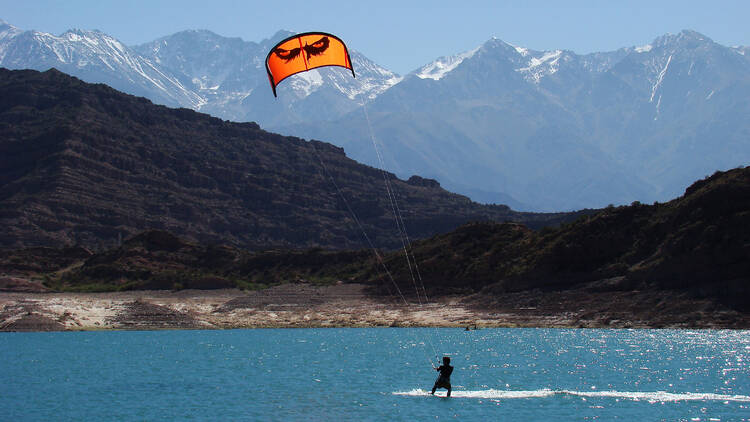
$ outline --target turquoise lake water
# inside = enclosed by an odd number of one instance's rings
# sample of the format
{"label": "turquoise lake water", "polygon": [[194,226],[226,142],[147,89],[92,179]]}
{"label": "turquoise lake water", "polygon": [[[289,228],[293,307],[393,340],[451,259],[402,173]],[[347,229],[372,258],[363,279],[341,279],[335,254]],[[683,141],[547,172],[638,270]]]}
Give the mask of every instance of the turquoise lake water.
{"label": "turquoise lake water", "polygon": [[[421,328],[373,328],[369,329],[258,329],[254,330],[30,333],[0,333],[0,419],[10,421],[93,420],[257,420],[261,421],[514,420],[621,420],[750,421],[750,331],[503,329],[465,330]],[[455,369],[451,379],[454,390],[451,399],[426,395],[437,375],[430,365],[437,362],[436,354],[449,354]]]}

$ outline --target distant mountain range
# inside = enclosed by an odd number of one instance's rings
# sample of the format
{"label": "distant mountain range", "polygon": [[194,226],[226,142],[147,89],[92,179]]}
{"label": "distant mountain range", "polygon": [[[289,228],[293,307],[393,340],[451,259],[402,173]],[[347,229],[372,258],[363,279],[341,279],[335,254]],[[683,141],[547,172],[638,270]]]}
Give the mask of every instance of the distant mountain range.
{"label": "distant mountain range", "polygon": [[385,162],[398,174],[416,173],[440,180],[448,188],[490,202],[494,192],[502,192],[535,209],[567,209],[625,203],[662,201],[674,198],[694,179],[750,162],[750,60],[743,49],[724,47],[695,32],[687,31],[658,38],[648,46],[580,56],[568,51],[536,52],[493,39],[465,55],[442,59],[411,74],[366,105],[370,122],[359,109],[331,122],[301,124],[281,130],[301,136],[322,137],[344,147],[352,157],[366,163],[376,163],[370,139],[369,125],[387,150]]}
{"label": "distant mountain range", "polygon": [[732,168],[750,162],[750,56],[748,47],[725,47],[694,31],[659,37],[649,45],[583,55],[564,50],[535,51],[492,39],[470,52],[439,59],[402,77],[377,65],[358,52],[352,52],[356,79],[334,67],[299,75],[281,84],[278,100],[270,94],[263,63],[269,47],[290,33],[282,31],[258,43],[223,37],[207,31],[183,31],[143,45],[128,47],[102,32],[73,30],[57,36],[34,31],[22,31],[0,20],[0,67],[44,70],[54,67],[90,82],[104,82],[120,90],[168,105],[192,108],[234,121],[255,121],[267,129],[308,138],[324,139],[345,148],[350,157],[369,164],[379,165],[372,143],[382,143],[385,167],[402,177],[418,174],[439,180],[443,186],[482,201],[505,203],[516,209],[560,210],[672,199],[690,182],[718,170]]}
{"label": "distant mountain range", "polygon": [[393,214],[397,206],[409,236],[416,239],[447,231],[469,221],[518,221],[536,228],[577,218],[573,213],[544,214],[520,213],[498,205],[482,205],[442,189],[436,181],[415,176],[405,181],[383,171],[347,159],[342,149],[319,141],[309,141],[265,132],[256,123],[233,123],[187,109],[175,109],[154,105],[146,99],[124,94],[102,84],[91,85],[53,69],[45,72],[0,70],[0,226],[0,247],[61,246],[109,247],[130,236],[148,229],[166,230],[208,244],[229,244],[251,249],[319,247],[334,248],[395,248],[403,245]]}

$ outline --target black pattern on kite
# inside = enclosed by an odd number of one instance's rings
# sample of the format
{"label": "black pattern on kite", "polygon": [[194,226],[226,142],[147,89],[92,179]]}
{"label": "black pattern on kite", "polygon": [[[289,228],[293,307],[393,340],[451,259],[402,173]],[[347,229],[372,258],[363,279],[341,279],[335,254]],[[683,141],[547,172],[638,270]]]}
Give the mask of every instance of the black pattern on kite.
{"label": "black pattern on kite", "polygon": [[[277,48],[274,50],[274,54],[281,59],[288,63],[298,57],[300,53],[300,48],[296,48],[288,50],[281,48]],[[309,58],[309,52],[308,55]]]}
{"label": "black pattern on kite", "polygon": [[310,45],[305,45],[303,48],[307,55],[308,60],[312,57],[310,56],[315,56],[323,54],[329,47],[330,41],[328,37],[324,36],[319,40]]}

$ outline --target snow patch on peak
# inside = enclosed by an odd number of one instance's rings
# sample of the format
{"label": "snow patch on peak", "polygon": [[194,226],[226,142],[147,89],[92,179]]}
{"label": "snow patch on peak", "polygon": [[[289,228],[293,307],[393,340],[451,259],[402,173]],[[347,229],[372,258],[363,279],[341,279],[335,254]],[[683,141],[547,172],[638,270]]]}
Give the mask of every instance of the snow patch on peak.
{"label": "snow patch on peak", "polygon": [[416,72],[416,76],[422,79],[429,79],[438,80],[442,78],[453,70],[465,60],[473,56],[480,48],[476,48],[474,49],[454,56],[442,57],[431,63],[423,67]]}
{"label": "snow patch on peak", "polygon": [[70,30],[62,34],[58,37],[55,37],[57,41],[69,41],[75,43],[82,43],[86,44],[90,46],[99,46],[100,40],[105,40],[110,37],[104,34],[99,32],[78,30],[79,29],[73,29],[75,30]]}
{"label": "snow patch on peak", "polygon": [[[520,55],[523,57],[527,57],[534,52],[525,47],[517,46],[513,44],[506,42],[502,42],[513,49]],[[493,41],[497,41],[497,38],[493,37]]]}
{"label": "snow patch on peak", "polygon": [[520,55],[525,57],[529,55],[529,50],[526,48],[515,46],[513,46],[514,48]]}
{"label": "snow patch on peak", "polygon": [[651,51],[653,49],[653,45],[649,44],[641,46],[639,46],[635,47],[634,50],[638,53],[643,53]]}
{"label": "snow patch on peak", "polygon": [[396,74],[376,64],[357,51],[352,50],[350,53],[356,74],[356,78],[352,78],[350,71],[340,68],[331,68],[331,72],[326,72],[330,81],[336,89],[346,95],[350,100],[361,101],[361,98],[373,99],[392,86],[400,82],[403,78]]}
{"label": "snow patch on peak", "polygon": [[537,67],[547,62],[554,63],[558,60],[562,53],[562,50],[554,50],[556,51],[546,52],[539,58],[533,57],[529,62],[529,67],[527,68],[532,68]]}
{"label": "snow patch on peak", "polygon": [[[652,87],[652,90],[649,102],[653,102],[655,95],[657,91],[660,87],[667,72],[673,56],[671,54],[667,60],[666,64],[659,73],[656,81]],[[657,115],[658,113],[661,98],[661,95],[657,103]]]}
{"label": "snow patch on peak", "polygon": [[294,75],[294,77],[290,82],[292,89],[301,96],[305,97],[316,91],[319,87],[323,85],[324,81],[318,69],[312,69],[312,70]]}
{"label": "snow patch on peak", "polygon": [[556,50],[552,51],[544,52],[539,56],[532,56],[530,60],[527,62],[527,66],[515,70],[522,73],[528,81],[538,84],[543,77],[556,73],[559,68],[559,61],[562,56],[563,52],[562,50]]}
{"label": "snow patch on peak", "polygon": [[73,32],[69,32],[65,34],[62,35],[70,41],[76,42],[79,41],[80,41],[84,38],[77,33]]}

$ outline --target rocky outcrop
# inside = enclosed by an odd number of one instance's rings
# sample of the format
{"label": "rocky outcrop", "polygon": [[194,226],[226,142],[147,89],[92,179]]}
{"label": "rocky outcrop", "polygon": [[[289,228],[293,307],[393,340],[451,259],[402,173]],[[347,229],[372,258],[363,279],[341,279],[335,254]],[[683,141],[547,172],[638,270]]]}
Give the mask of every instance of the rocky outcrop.
{"label": "rocky outcrop", "polygon": [[65,326],[60,322],[46,316],[34,313],[29,313],[0,326],[0,331],[30,332],[49,331],[61,331],[65,329]]}
{"label": "rocky outcrop", "polygon": [[137,300],[132,302],[122,305],[122,310],[113,318],[107,320],[106,323],[122,329],[154,329],[197,328],[200,326],[193,317],[183,312],[177,311],[164,306],[141,300]]}

